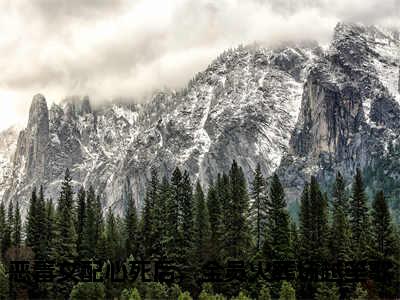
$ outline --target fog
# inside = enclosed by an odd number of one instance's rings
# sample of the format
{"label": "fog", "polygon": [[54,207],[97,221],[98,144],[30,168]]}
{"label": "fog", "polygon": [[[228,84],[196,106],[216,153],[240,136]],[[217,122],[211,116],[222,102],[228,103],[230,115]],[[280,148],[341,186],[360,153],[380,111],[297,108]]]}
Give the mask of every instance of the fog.
{"label": "fog", "polygon": [[282,41],[312,39],[328,44],[337,21],[348,21],[387,26],[400,26],[400,0],[340,0],[336,1],[320,0],[291,0],[287,1],[235,0],[94,0],[90,1],[74,0],[2,0],[0,6],[0,130],[14,123],[25,123],[32,96],[39,92],[45,95],[49,102],[58,101],[69,95],[89,95],[94,102],[107,101],[119,97],[129,97],[140,101],[157,89],[180,89],[198,72],[202,70],[219,54],[226,49],[242,44],[257,42],[266,46]]}

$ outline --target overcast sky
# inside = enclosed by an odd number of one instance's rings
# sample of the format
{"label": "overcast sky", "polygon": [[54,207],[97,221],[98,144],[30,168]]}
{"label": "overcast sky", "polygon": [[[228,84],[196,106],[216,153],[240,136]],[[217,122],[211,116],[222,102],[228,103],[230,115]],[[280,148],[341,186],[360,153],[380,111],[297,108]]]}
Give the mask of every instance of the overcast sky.
{"label": "overcast sky", "polygon": [[388,26],[400,26],[400,0],[191,0],[0,0],[0,130],[16,123],[25,125],[30,102],[33,95],[39,92],[45,95],[49,102],[62,100],[65,96],[76,94],[89,95],[91,99],[99,101],[116,97],[134,97],[139,99],[157,89],[182,87],[195,73],[204,69],[210,61],[225,49],[256,41],[266,45],[284,40],[315,39],[326,44],[331,36],[333,28],[338,21],[351,21]]}

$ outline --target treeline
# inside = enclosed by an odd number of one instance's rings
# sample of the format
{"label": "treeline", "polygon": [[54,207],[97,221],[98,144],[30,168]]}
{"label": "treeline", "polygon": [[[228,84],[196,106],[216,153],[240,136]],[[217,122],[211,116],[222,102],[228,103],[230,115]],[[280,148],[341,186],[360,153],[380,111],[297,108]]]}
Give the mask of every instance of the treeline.
{"label": "treeline", "polygon": [[[398,229],[393,223],[389,209],[382,191],[377,192],[369,208],[361,172],[357,170],[350,189],[339,172],[331,191],[323,192],[314,176],[305,186],[300,199],[299,223],[294,222],[288,213],[284,190],[277,175],[265,179],[258,165],[249,189],[241,167],[234,161],[228,173],[219,175],[206,192],[198,181],[193,187],[188,172],[176,168],[170,178],[160,178],[156,170],[152,170],[140,216],[132,196],[129,192],[125,200],[126,210],[123,217],[114,215],[110,209],[103,215],[100,195],[96,195],[94,188],[82,189],[74,196],[69,170],[67,169],[56,207],[51,199],[45,199],[43,186],[32,191],[26,223],[22,226],[19,203],[10,203],[7,212],[4,203],[0,203],[0,229],[2,262],[0,266],[0,299],[24,297],[34,299],[117,299],[225,299],[340,299],[391,298],[399,297],[400,275],[400,242]],[[92,259],[111,262],[122,261],[173,261],[183,279],[180,284],[150,283],[138,280],[133,283],[122,282],[114,283],[105,278],[103,282],[77,284],[72,280],[44,283],[38,282],[28,283],[8,281],[11,261],[54,261],[57,265]],[[224,282],[205,283],[201,281],[204,265],[211,261],[222,266],[231,261],[248,262],[245,267],[246,274],[255,274],[254,265],[261,261],[293,261],[306,263],[311,261],[321,264],[346,261],[383,260],[392,262],[390,269],[385,270],[384,283],[367,277],[360,282],[318,282],[314,280],[304,280],[299,277],[289,280],[273,280],[270,273],[252,280],[245,276]],[[102,269],[107,273],[107,262]]]}

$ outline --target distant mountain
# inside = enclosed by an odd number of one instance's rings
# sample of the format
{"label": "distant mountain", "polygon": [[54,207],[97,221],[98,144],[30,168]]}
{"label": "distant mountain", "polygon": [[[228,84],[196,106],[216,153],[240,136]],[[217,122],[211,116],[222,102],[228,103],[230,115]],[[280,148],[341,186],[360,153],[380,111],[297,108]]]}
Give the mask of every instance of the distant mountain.
{"label": "distant mountain", "polygon": [[25,205],[33,185],[45,184],[47,196],[55,198],[65,169],[70,167],[75,184],[93,185],[102,195],[104,208],[111,207],[117,212],[122,212],[128,193],[132,192],[138,202],[142,199],[151,167],[157,167],[162,175],[170,174],[175,166],[187,169],[194,180],[200,179],[206,185],[221,172],[227,171],[233,159],[237,160],[250,181],[255,164],[260,163],[264,174],[269,177],[276,170],[284,182],[290,200],[296,199],[303,184],[311,173],[328,182],[337,169],[349,177],[356,167],[366,168],[374,165],[382,155],[388,151],[388,141],[397,143],[400,132],[400,95],[399,91],[400,43],[398,32],[352,24],[341,23],[336,26],[333,40],[329,48],[325,50],[316,43],[289,44],[269,49],[256,46],[241,47],[227,51],[211,63],[205,71],[198,73],[183,91],[158,93],[146,104],[112,104],[93,110],[88,98],[70,98],[48,109],[44,96],[36,95],[33,99],[27,128],[19,133],[18,140],[12,132],[8,148],[0,142],[0,194],[6,202],[18,199]]}

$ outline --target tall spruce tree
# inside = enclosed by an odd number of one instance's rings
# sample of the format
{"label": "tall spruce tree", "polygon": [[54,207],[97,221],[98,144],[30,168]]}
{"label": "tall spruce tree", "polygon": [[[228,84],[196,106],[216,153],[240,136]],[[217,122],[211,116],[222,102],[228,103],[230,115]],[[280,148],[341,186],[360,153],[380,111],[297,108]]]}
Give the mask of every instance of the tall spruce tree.
{"label": "tall spruce tree", "polygon": [[209,215],[203,191],[200,183],[198,180],[196,187],[194,196],[194,200],[196,207],[195,216],[194,233],[194,237],[196,252],[196,256],[199,264],[202,264],[207,261],[209,257],[210,237],[211,232],[209,219]]}
{"label": "tall spruce tree", "polygon": [[[340,172],[338,171],[333,188],[333,211],[332,222],[329,245],[330,255],[331,260],[336,263],[341,263],[351,259],[351,233],[348,215],[349,209],[349,202],[345,188],[345,182]],[[352,291],[352,287],[349,283],[344,281],[344,278],[340,278],[338,285],[339,292],[342,299],[347,299],[350,295]]]}
{"label": "tall spruce tree", "polygon": [[98,214],[98,207],[96,195],[93,187],[91,185],[85,195],[86,201],[86,225],[83,229],[82,245],[82,249],[87,251],[86,255],[90,258],[94,258],[96,255],[96,250],[97,242],[99,238],[99,230],[98,228],[101,221]]}
{"label": "tall spruce tree", "polygon": [[0,256],[0,260],[1,258],[3,253],[2,251],[3,247],[3,243],[5,232],[7,220],[6,219],[6,215],[4,203],[2,200],[0,203],[0,252],[1,250]]}
{"label": "tall spruce tree", "polygon": [[21,222],[21,218],[19,205],[19,201],[17,201],[16,204],[14,216],[13,220],[14,222],[13,227],[12,242],[14,247],[20,247],[21,243],[21,226],[22,228]]}
{"label": "tall spruce tree", "polygon": [[85,242],[85,228],[87,225],[87,217],[86,196],[86,192],[83,187],[81,187],[78,193],[77,204],[77,224],[76,228],[77,238],[77,252],[80,258],[88,258],[87,255],[88,257],[87,249],[85,249],[87,245]]}
{"label": "tall spruce tree", "polygon": [[153,248],[156,242],[155,231],[156,220],[155,211],[155,206],[157,202],[159,185],[159,181],[157,172],[154,168],[151,171],[151,179],[147,186],[146,195],[144,202],[143,214],[142,219],[142,234],[145,252],[145,257],[149,258],[156,254]]}
{"label": "tall spruce tree", "polygon": [[277,260],[283,260],[290,259],[292,253],[290,239],[290,219],[289,214],[286,208],[286,204],[284,191],[278,176],[274,174],[271,181],[268,205],[268,226],[267,230],[268,234],[268,240],[271,244],[272,254],[271,252],[270,258]]}
{"label": "tall spruce tree", "polygon": [[398,286],[400,277],[399,261],[396,261],[398,251],[400,251],[396,246],[396,237],[388,205],[385,199],[383,191],[380,191],[376,193],[372,206],[372,254],[374,258],[382,261],[383,262],[389,262],[388,266],[383,270],[384,274],[383,273],[384,282],[376,282],[380,297],[385,298],[395,298],[399,290]]}
{"label": "tall spruce tree", "polygon": [[369,240],[370,224],[367,203],[367,197],[365,193],[361,170],[357,168],[356,174],[353,179],[352,192],[351,204],[350,211],[350,222],[352,234],[352,246],[353,258],[357,260],[365,259],[370,253],[370,245]]}
{"label": "tall spruce tree", "polygon": [[39,239],[37,229],[37,218],[36,220],[37,212],[37,191],[35,187],[34,187],[32,191],[31,196],[29,202],[29,206],[27,218],[26,233],[26,245],[33,248],[35,247],[38,240]]}
{"label": "tall spruce tree", "polygon": [[128,198],[127,208],[125,217],[126,235],[126,240],[125,244],[126,252],[128,257],[133,256],[133,258],[137,258],[139,253],[138,254],[139,233],[137,212],[135,204],[133,197],[131,193],[129,193]]}
{"label": "tall spruce tree", "polygon": [[253,231],[256,241],[256,250],[260,252],[263,243],[265,234],[266,226],[266,217],[268,210],[267,196],[266,193],[265,180],[262,174],[260,164],[258,164],[254,175],[254,179],[252,183],[251,197],[253,201],[251,207],[251,215],[253,226]]}
{"label": "tall spruce tree", "polygon": [[246,185],[246,181],[242,169],[238,165],[236,161],[233,161],[229,174],[230,184],[230,199],[228,207],[226,208],[227,212],[227,225],[225,237],[225,246],[227,253],[229,259],[246,259],[251,247],[251,240],[250,227],[248,222],[249,212],[249,199]]}
{"label": "tall spruce tree", "polygon": [[211,234],[210,241],[211,239],[210,250],[210,259],[216,261],[220,261],[222,258],[221,254],[223,246],[223,239],[224,227],[222,207],[218,194],[216,190],[216,185],[211,183],[208,190],[207,199],[207,206],[209,214],[209,218]]}
{"label": "tall spruce tree", "polygon": [[65,173],[64,179],[62,183],[61,190],[58,202],[57,212],[56,231],[56,236],[55,240],[56,244],[56,261],[60,263],[63,262],[73,262],[75,257],[77,256],[76,249],[76,232],[74,226],[74,215],[73,210],[74,206],[72,185],[71,184],[72,179],[68,168]]}
{"label": "tall spruce tree", "polygon": [[178,252],[180,243],[182,238],[180,229],[181,219],[181,211],[182,185],[182,174],[178,166],[174,171],[171,178],[171,195],[167,204],[167,239],[166,245],[168,258],[176,261],[180,256]]}

